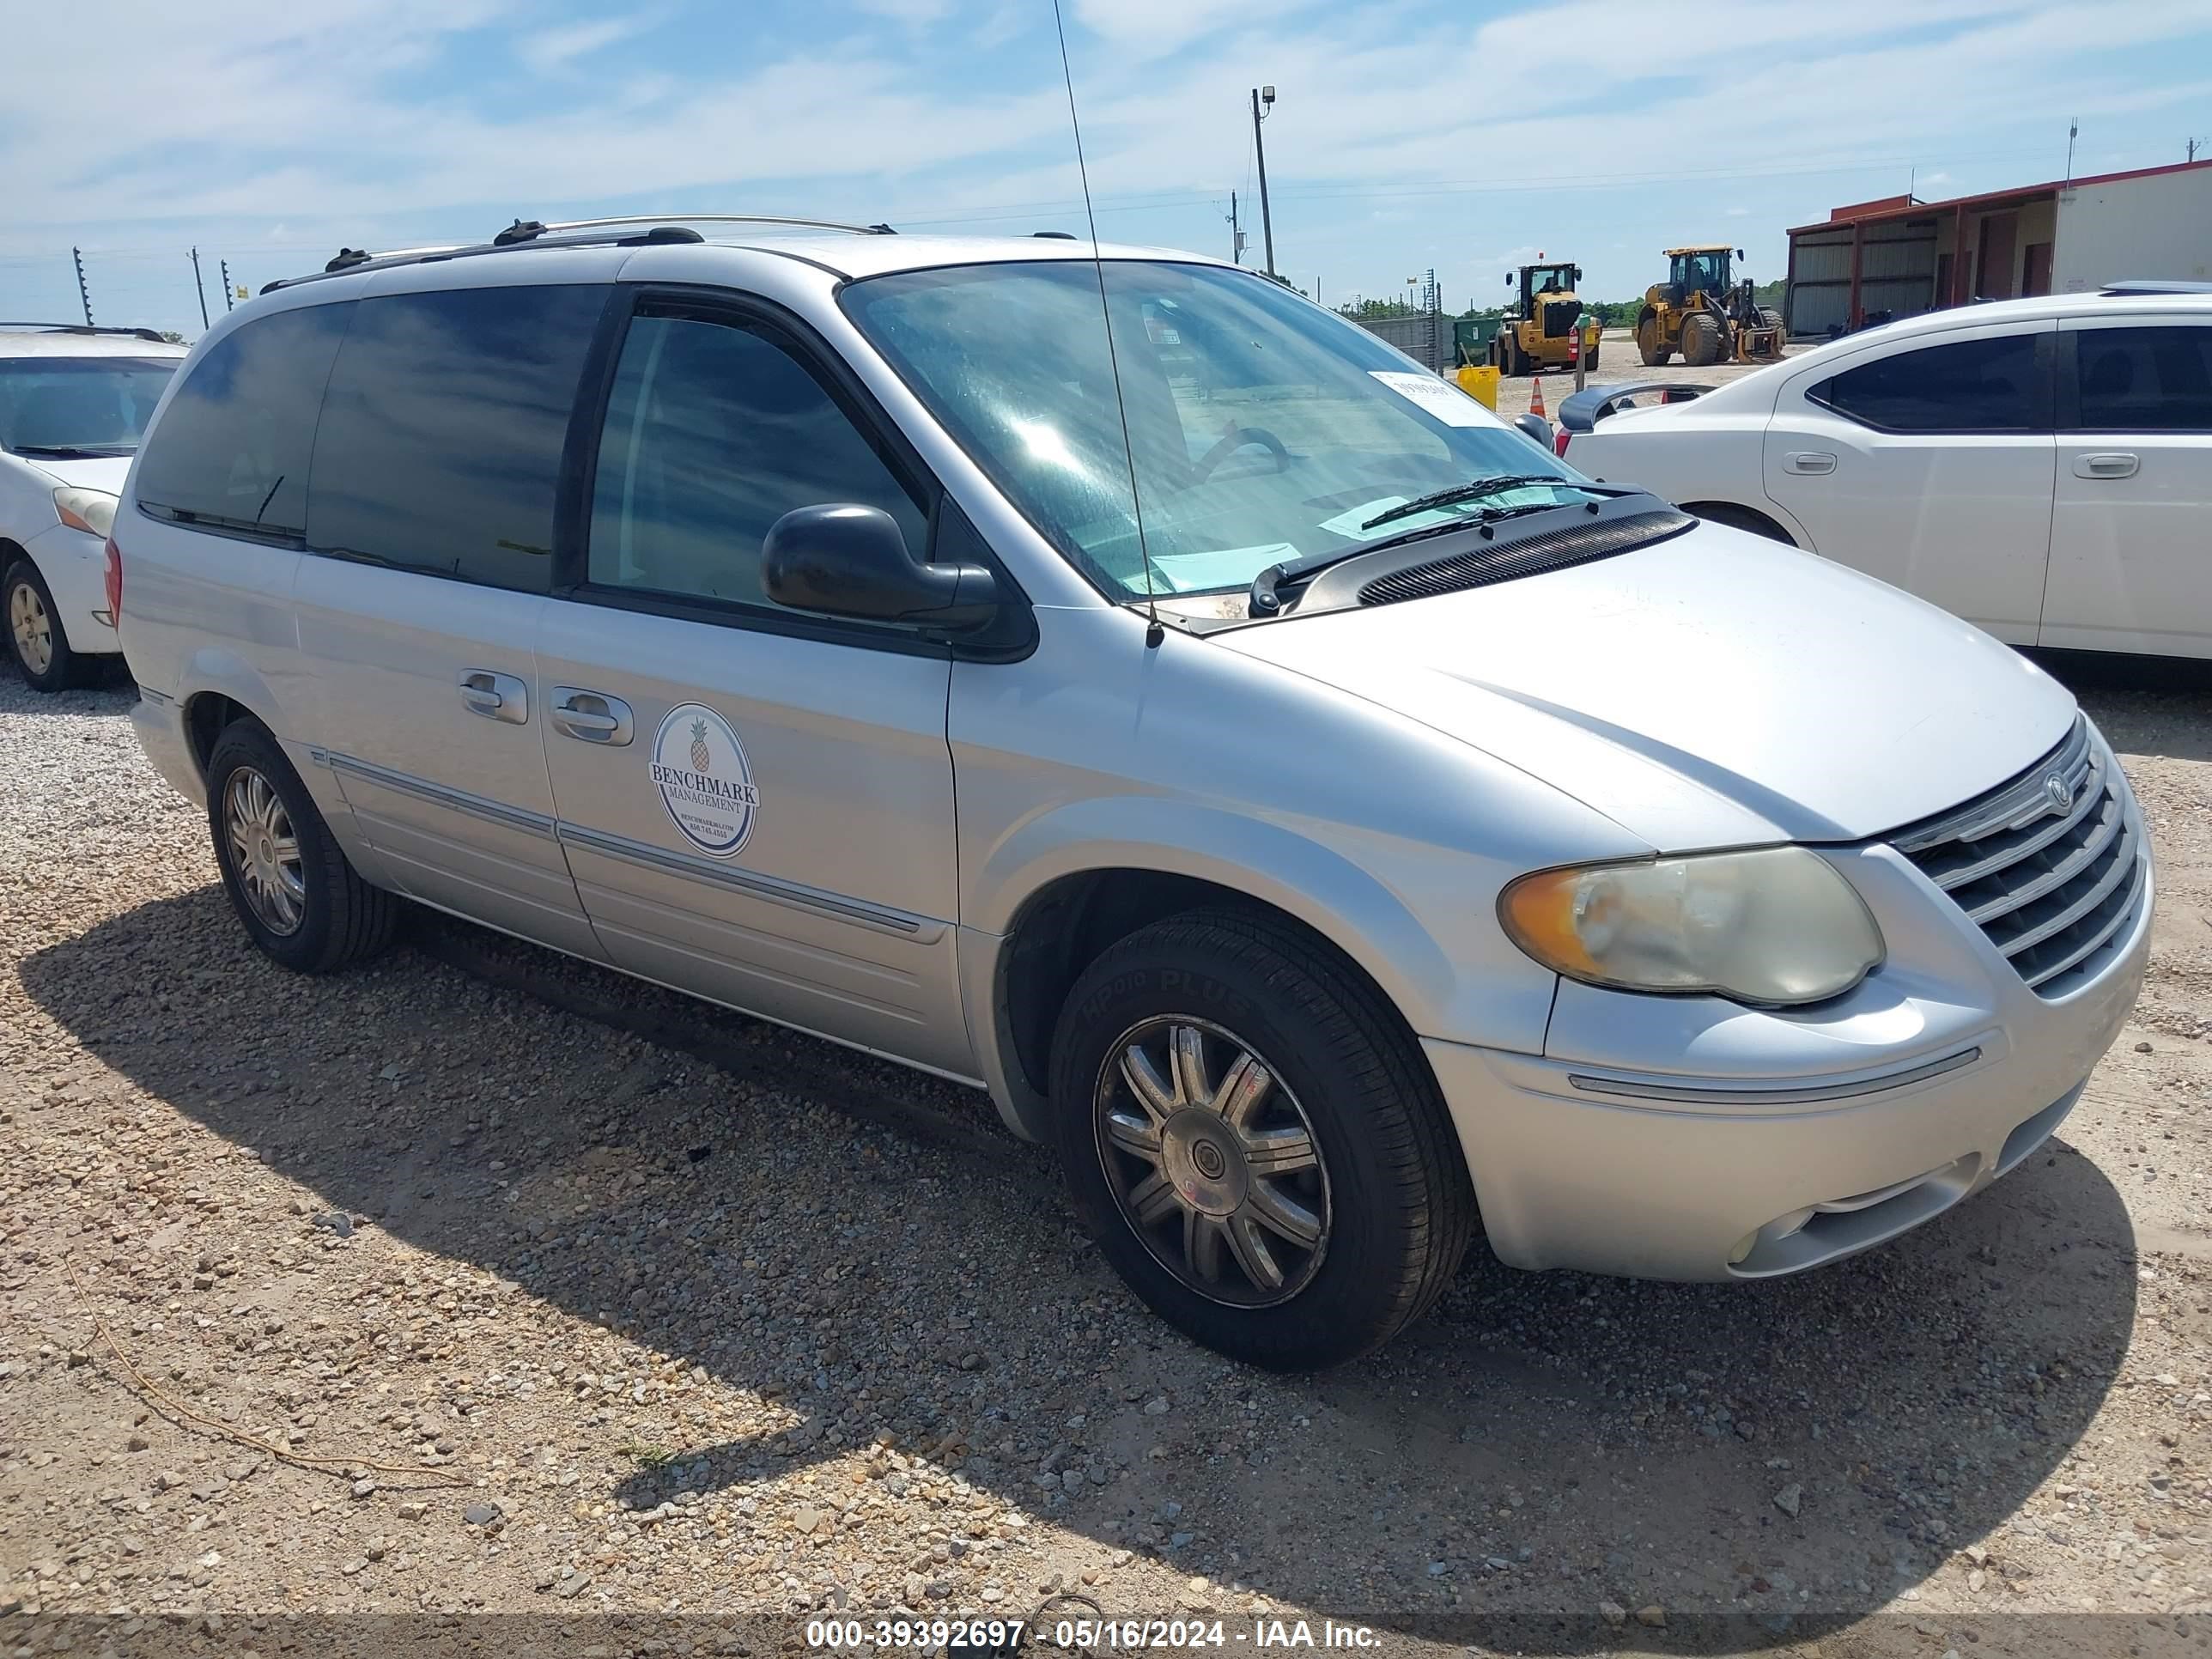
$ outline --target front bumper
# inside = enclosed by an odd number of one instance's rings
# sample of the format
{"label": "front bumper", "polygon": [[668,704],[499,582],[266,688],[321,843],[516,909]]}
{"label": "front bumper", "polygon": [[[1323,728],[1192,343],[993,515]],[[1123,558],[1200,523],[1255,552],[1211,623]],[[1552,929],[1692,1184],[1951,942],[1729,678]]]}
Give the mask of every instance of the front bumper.
{"label": "front bumper", "polygon": [[1425,1039],[1424,1044],[1455,1123],[1493,1250],[1508,1265],[1687,1280],[1775,1276],[1818,1266],[1893,1238],[1985,1187],[2029,1155],[2062,1122],[2130,1014],[2148,962],[2154,878],[2148,871],[2136,908],[2084,980],[2062,998],[2037,997],[1958,908],[1886,846],[1836,854],[1882,924],[1893,959],[1851,994],[1816,1009],[1769,1013],[1703,998],[1637,997],[1563,983],[1543,1059]]}
{"label": "front bumper", "polygon": [[112,614],[106,610],[105,544],[102,538],[58,524],[31,538],[25,548],[48,586],[71,649],[86,654],[114,654],[122,649]]}

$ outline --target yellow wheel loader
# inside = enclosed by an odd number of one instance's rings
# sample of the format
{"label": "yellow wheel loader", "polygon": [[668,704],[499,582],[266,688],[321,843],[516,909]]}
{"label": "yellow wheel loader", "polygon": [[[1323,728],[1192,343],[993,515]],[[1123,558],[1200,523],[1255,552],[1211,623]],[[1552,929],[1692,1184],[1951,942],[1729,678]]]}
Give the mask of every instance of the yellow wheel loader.
{"label": "yellow wheel loader", "polygon": [[1641,362],[1653,367],[1668,362],[1678,350],[1686,364],[1700,368],[1723,362],[1744,363],[1775,362],[1783,355],[1783,319],[1778,311],[1756,304],[1752,279],[1731,280],[1730,254],[1742,259],[1743,251],[1717,244],[1667,249],[1670,267],[1668,282],[1649,288],[1634,331]]}
{"label": "yellow wheel loader", "polygon": [[[1574,324],[1584,308],[1576,289],[1582,273],[1573,264],[1522,265],[1517,277],[1517,295],[1507,311],[1490,346],[1488,361],[1507,377],[1538,371],[1565,370],[1571,365]],[[1595,348],[1590,350],[1588,367],[1597,367]],[[1516,278],[1510,273],[1505,279],[1508,288],[1516,287]]]}

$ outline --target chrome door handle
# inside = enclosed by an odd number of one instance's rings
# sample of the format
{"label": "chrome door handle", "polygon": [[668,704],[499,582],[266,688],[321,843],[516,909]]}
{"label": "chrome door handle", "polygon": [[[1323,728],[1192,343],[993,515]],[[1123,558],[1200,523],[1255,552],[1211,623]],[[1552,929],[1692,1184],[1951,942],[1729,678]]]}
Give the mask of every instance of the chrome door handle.
{"label": "chrome door handle", "polygon": [[1801,475],[1824,475],[1835,471],[1837,457],[1832,453],[1822,452],[1798,452],[1784,454],[1784,469],[1786,472]]}
{"label": "chrome door handle", "polygon": [[581,688],[556,686],[551,690],[552,703],[551,723],[563,734],[577,739],[608,746],[627,746],[633,738],[632,710],[620,699]]}
{"label": "chrome door handle", "polygon": [[524,682],[516,677],[484,670],[468,669],[460,672],[457,680],[461,700],[472,714],[514,725],[526,723],[528,717],[528,690]]}
{"label": "chrome door handle", "polygon": [[2087,479],[2120,479],[2133,477],[2139,469],[2139,459],[2134,453],[2087,453],[2075,458],[2072,469],[2075,476]]}

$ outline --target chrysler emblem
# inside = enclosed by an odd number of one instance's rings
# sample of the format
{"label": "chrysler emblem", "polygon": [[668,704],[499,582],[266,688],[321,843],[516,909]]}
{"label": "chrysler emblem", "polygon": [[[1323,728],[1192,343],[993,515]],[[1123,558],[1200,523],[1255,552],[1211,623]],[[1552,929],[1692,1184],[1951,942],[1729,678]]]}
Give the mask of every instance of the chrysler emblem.
{"label": "chrysler emblem", "polygon": [[2053,813],[2063,814],[2068,811],[2072,805],[2073,793],[2071,787],[2062,774],[2053,772],[2044,780],[2044,789]]}

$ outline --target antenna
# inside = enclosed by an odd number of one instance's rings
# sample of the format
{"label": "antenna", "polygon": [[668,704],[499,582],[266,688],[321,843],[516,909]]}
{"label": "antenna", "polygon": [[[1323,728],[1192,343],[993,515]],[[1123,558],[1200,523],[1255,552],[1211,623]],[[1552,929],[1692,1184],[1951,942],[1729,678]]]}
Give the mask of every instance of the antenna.
{"label": "antenna", "polygon": [[1164,637],[1164,629],[1158,617],[1127,409],[1120,378],[1103,266],[1088,182],[1060,0],[1052,1],[1088,226],[1090,230],[1111,376],[1113,380],[1132,491],[1132,508],[1146,589],[1148,623],[1146,641],[1147,648],[1157,648]]}

